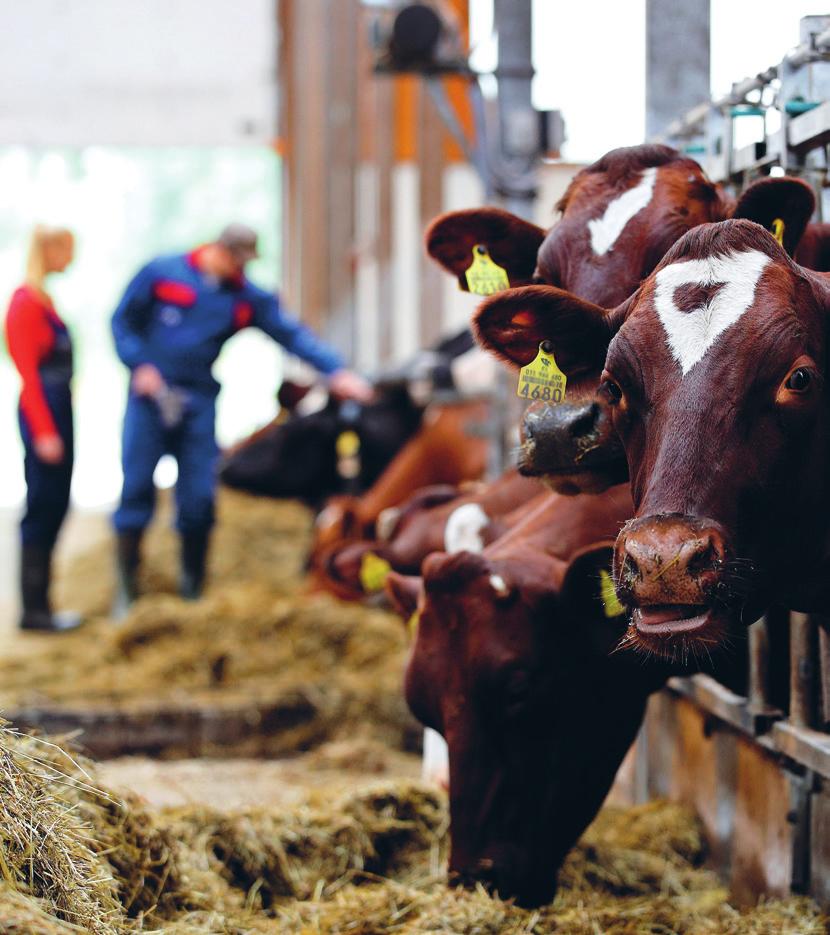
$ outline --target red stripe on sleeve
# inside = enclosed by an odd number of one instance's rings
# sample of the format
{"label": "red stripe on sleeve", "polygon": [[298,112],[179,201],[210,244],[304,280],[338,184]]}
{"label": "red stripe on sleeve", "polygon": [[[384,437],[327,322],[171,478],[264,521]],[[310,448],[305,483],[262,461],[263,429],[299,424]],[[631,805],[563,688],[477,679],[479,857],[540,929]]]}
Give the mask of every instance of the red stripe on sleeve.
{"label": "red stripe on sleeve", "polygon": [[56,426],[46,399],[38,369],[41,363],[54,347],[54,332],[49,323],[49,317],[54,314],[49,304],[30,287],[20,287],[12,297],[6,319],[6,336],[9,353],[19,372],[22,379],[20,403],[23,415],[32,434],[36,438],[57,434]]}

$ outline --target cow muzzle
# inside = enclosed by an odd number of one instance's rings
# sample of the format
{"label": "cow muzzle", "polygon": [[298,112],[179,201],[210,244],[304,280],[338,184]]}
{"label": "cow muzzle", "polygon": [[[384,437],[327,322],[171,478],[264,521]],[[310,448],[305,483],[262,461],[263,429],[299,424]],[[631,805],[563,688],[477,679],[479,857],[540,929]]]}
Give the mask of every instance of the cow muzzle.
{"label": "cow muzzle", "polygon": [[624,481],[627,477],[627,465],[622,447],[612,425],[608,407],[593,399],[554,405],[535,402],[527,409],[522,420],[519,470],[524,475],[540,477],[558,492],[566,494],[600,492],[612,484]]}
{"label": "cow muzzle", "polygon": [[736,613],[725,597],[725,580],[730,551],[724,531],[714,522],[677,514],[665,514],[638,518],[626,524],[616,541],[614,569],[619,599],[632,611],[628,640],[663,656],[666,649],[679,643],[691,647],[697,642],[708,647],[720,643]]}

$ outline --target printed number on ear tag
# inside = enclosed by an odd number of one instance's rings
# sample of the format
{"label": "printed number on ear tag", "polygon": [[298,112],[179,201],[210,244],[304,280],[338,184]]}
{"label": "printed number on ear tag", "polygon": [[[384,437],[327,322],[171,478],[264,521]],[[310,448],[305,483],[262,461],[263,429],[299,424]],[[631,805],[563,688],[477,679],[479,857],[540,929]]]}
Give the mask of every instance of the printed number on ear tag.
{"label": "printed number on ear tag", "polygon": [[785,229],[785,222],[780,218],[775,218],[772,222],[770,230],[776,241],[783,246]]}
{"label": "printed number on ear tag", "polygon": [[488,296],[509,288],[510,284],[505,269],[496,264],[490,256],[487,247],[481,244],[473,246],[473,261],[465,274],[469,291],[474,294]]}
{"label": "printed number on ear tag", "polygon": [[567,378],[557,365],[553,353],[544,349],[546,342],[541,342],[535,360],[520,369],[517,396],[529,400],[539,400],[556,404],[563,402],[565,397]]}
{"label": "printed number on ear tag", "polygon": [[608,619],[619,616],[625,613],[625,609],[617,597],[611,575],[608,571],[601,569],[599,573],[600,575],[600,594],[603,606],[604,614]]}
{"label": "printed number on ear tag", "polygon": [[370,594],[376,593],[382,589],[391,569],[389,562],[371,552],[366,552],[362,558],[359,576],[361,585],[365,593]]}

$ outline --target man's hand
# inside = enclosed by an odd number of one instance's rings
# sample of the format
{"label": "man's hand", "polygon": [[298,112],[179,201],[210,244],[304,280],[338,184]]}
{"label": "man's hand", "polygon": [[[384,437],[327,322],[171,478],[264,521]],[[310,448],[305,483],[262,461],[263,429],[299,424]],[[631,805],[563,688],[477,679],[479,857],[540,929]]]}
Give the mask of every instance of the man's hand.
{"label": "man's hand", "polygon": [[369,403],[374,397],[374,391],[371,385],[364,377],[350,370],[342,369],[332,374],[329,378],[329,388],[331,393],[339,399],[352,399],[361,403]]}
{"label": "man's hand", "polygon": [[54,465],[60,464],[64,460],[65,454],[65,448],[62,440],[56,433],[39,437],[34,440],[33,444],[35,452],[39,460],[47,464]]}
{"label": "man's hand", "polygon": [[163,377],[157,368],[151,364],[142,364],[135,368],[132,375],[132,387],[133,391],[136,395],[143,396],[154,397],[164,388],[165,384]]}

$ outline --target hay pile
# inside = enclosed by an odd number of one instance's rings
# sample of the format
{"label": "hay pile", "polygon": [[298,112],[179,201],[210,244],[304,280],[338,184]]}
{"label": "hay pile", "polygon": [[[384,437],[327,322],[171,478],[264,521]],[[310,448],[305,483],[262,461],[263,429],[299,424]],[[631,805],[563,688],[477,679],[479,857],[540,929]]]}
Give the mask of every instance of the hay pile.
{"label": "hay pile", "polygon": [[[0,708],[11,710],[59,705],[73,710],[117,710],[135,713],[204,708],[265,708],[285,712],[286,725],[271,755],[303,750],[323,740],[361,730],[398,747],[410,745],[417,732],[402,697],[401,681],[406,651],[405,631],[396,615],[337,602],[328,596],[298,593],[310,523],[309,512],[294,504],[278,504],[223,492],[213,552],[211,585],[204,600],[187,604],[171,594],[177,567],[176,538],[162,521],[150,531],[145,552],[145,587],[159,590],[140,599],[125,622],[117,627],[104,616],[61,638],[27,636],[5,651],[0,662]],[[103,547],[78,558],[62,581],[67,600],[91,614],[109,607],[111,557]]]}
{"label": "hay pile", "polygon": [[[265,933],[375,935],[430,932],[595,935],[598,931],[610,935],[759,935],[770,932],[812,935],[826,931],[827,921],[807,899],[771,901],[750,912],[732,909],[714,877],[699,867],[703,849],[699,830],[686,810],[658,803],[629,810],[605,810],[569,859],[555,903],[538,911],[522,910],[481,893],[447,889],[443,871],[447,824],[446,801],[433,788],[411,781],[351,782],[288,809],[260,808],[226,811],[196,806],[156,811],[137,798],[100,789],[93,765],[4,728],[0,730],[0,933],[48,935],[156,932],[174,935]],[[319,754],[307,755],[309,769],[319,768]]]}

